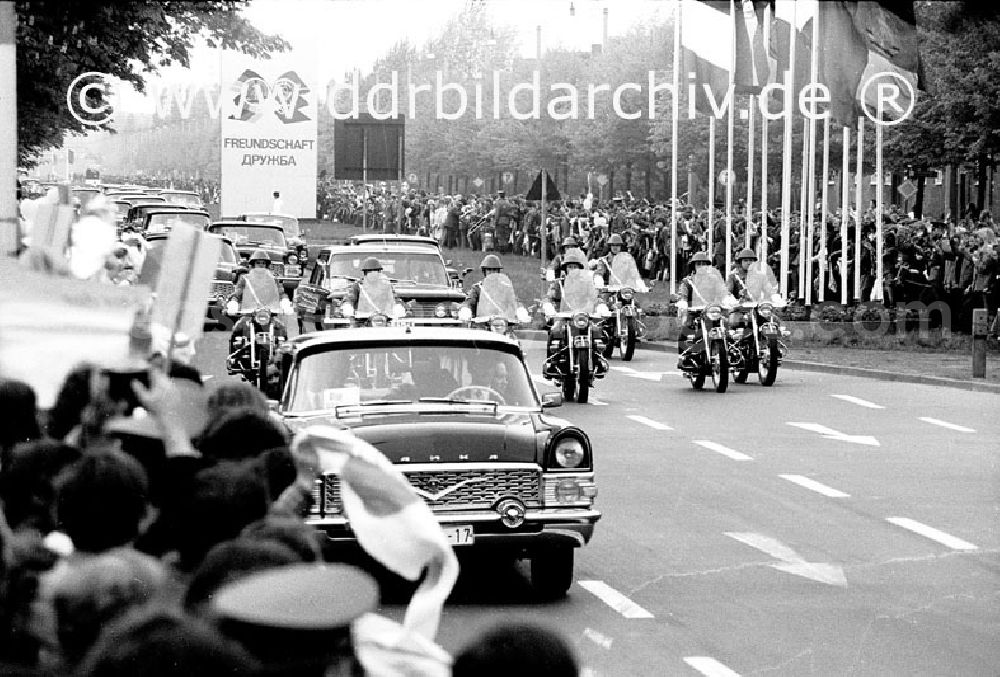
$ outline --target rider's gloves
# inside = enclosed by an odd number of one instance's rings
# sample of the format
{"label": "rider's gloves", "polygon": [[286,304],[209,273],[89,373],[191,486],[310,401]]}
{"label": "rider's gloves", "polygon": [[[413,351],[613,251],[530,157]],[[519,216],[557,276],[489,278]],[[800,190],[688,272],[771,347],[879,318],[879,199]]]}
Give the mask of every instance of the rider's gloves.
{"label": "rider's gloves", "polygon": [[732,310],[738,303],[737,299],[731,294],[727,294],[723,301],[721,305],[728,310]]}
{"label": "rider's gloves", "polygon": [[682,298],[675,303],[675,307],[680,311],[685,311],[688,307],[688,302]]}
{"label": "rider's gloves", "polygon": [[353,305],[348,302],[344,302],[341,306],[341,315],[346,318],[351,318],[354,316],[355,312]]}
{"label": "rider's gloves", "polygon": [[554,305],[550,302],[546,301],[542,306],[544,315],[545,314],[546,317],[550,317],[556,313]]}
{"label": "rider's gloves", "polygon": [[294,309],[290,301],[286,298],[282,298],[279,304],[280,310],[280,314],[285,315],[290,315],[294,314]]}
{"label": "rider's gloves", "polygon": [[784,300],[780,294],[775,293],[771,295],[771,301],[773,306],[778,307],[783,307],[786,305]]}
{"label": "rider's gloves", "polygon": [[226,308],[226,314],[232,316],[237,315],[239,310],[239,306],[235,298],[228,301]]}
{"label": "rider's gloves", "polygon": [[605,303],[597,303],[595,310],[595,314],[601,317],[607,317],[611,315],[610,311],[608,307]]}
{"label": "rider's gloves", "polygon": [[395,319],[403,318],[406,314],[406,309],[400,304],[398,303],[393,306],[392,314]]}
{"label": "rider's gloves", "polygon": [[464,322],[469,322],[472,318],[472,312],[470,308],[466,306],[461,306],[458,312],[458,319]]}
{"label": "rider's gloves", "polygon": [[525,324],[530,322],[530,316],[526,309],[522,306],[519,306],[516,311],[516,317],[519,322]]}

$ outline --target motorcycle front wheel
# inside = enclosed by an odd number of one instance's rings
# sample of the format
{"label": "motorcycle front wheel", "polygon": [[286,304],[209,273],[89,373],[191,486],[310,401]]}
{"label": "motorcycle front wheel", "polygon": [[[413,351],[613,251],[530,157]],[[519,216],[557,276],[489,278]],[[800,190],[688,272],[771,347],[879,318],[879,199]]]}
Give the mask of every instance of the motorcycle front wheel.
{"label": "motorcycle front wheel", "polygon": [[743,359],[741,364],[733,373],[734,382],[741,384],[746,382],[752,370],[756,370],[755,361],[752,355],[752,347],[748,348],[742,343],[738,346]]}
{"label": "motorcycle front wheel", "polygon": [[636,343],[636,326],[634,318],[630,317],[627,319],[626,334],[621,345],[622,357],[623,361],[631,361],[634,354]]}
{"label": "motorcycle front wheel", "polygon": [[256,351],[259,365],[256,376],[257,386],[260,391],[266,395],[267,391],[268,375],[268,369],[270,358],[270,348],[267,346],[259,346]]}
{"label": "motorcycle front wheel", "polygon": [[728,387],[729,368],[728,357],[724,344],[720,339],[712,342],[710,346],[712,379],[716,393],[724,393]]}
{"label": "motorcycle front wheel", "polygon": [[581,350],[579,354],[578,365],[579,369],[578,374],[578,385],[577,402],[582,403],[587,403],[589,395],[591,372],[590,362],[591,362],[589,350]]}
{"label": "motorcycle front wheel", "polygon": [[573,401],[576,393],[576,377],[571,373],[564,375],[562,382],[562,392],[564,401]]}
{"label": "motorcycle front wheel", "polygon": [[777,344],[777,339],[771,337],[767,342],[767,350],[766,359],[762,359],[758,361],[758,375],[761,386],[768,387],[772,386],[775,382],[778,368],[779,350]]}

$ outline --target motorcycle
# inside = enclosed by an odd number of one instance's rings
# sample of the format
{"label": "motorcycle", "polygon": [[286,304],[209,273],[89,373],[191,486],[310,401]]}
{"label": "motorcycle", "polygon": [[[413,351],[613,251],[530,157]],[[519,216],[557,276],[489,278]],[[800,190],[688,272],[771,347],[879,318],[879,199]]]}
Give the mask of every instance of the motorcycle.
{"label": "motorcycle", "polygon": [[684,353],[680,367],[685,377],[689,379],[693,388],[699,390],[703,388],[707,378],[711,377],[716,393],[723,393],[727,390],[729,381],[729,348],[726,316],[728,312],[723,304],[730,299],[724,282],[718,270],[708,265],[698,270],[692,282],[694,299],[701,303],[688,308],[688,312],[695,325],[695,333],[691,344]]}
{"label": "motorcycle", "polygon": [[603,355],[606,359],[612,356],[616,345],[620,349],[623,361],[632,361],[637,340],[645,335],[645,327],[640,318],[643,312],[635,302],[635,293],[646,293],[648,289],[638,272],[632,254],[621,252],[614,257],[609,275],[610,284],[601,290],[607,294],[612,314],[603,324],[607,340]]}
{"label": "motorcycle", "polygon": [[481,282],[477,310],[477,316],[468,318],[469,327],[475,327],[516,338],[515,330],[523,323],[529,321],[528,313],[522,309],[517,302],[512,283],[508,276],[502,273],[491,273]]}
{"label": "motorcycle", "polygon": [[[245,380],[254,384],[267,395],[271,395],[269,384],[272,375],[277,373],[276,347],[288,337],[284,326],[278,319],[279,315],[286,312],[273,279],[266,271],[254,270],[247,273],[245,290],[238,308],[233,300],[229,314],[242,316],[233,331],[230,341],[230,353],[226,359],[227,372],[231,375],[238,374]],[[286,298],[283,304],[289,304]]]}
{"label": "motorcycle", "polygon": [[761,385],[767,387],[773,386],[781,360],[787,352],[787,348],[780,338],[784,333],[775,319],[773,304],[765,303],[746,302],[739,305],[748,317],[748,324],[742,329],[735,329],[730,332],[729,361],[735,383],[745,383],[751,371],[756,371]]}
{"label": "motorcycle", "polygon": [[604,357],[603,332],[600,325],[608,314],[606,306],[598,304],[597,293],[591,273],[580,270],[573,270],[568,272],[563,282],[563,291],[560,312],[555,312],[551,304],[547,304],[546,314],[556,322],[561,322],[561,326],[549,333],[549,354],[543,368],[543,376],[561,386],[564,400],[586,403],[595,380],[604,378],[608,370],[608,364]]}

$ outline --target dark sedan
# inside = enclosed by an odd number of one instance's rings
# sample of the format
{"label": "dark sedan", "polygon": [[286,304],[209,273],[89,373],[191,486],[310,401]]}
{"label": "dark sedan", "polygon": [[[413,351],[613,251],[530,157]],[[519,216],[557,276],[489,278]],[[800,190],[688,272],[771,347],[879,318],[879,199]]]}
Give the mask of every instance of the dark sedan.
{"label": "dark sedan", "polygon": [[301,279],[303,263],[293,249],[290,252],[282,227],[271,223],[256,224],[239,221],[218,221],[207,228],[211,232],[229,238],[234,244],[242,260],[247,261],[255,250],[263,249],[271,259],[271,272],[282,285],[289,298],[298,286]]}
{"label": "dark sedan", "polygon": [[[589,542],[601,514],[593,506],[596,493],[593,452],[588,436],[580,429],[542,411],[561,402],[557,393],[538,399],[516,340],[475,330],[422,327],[348,329],[301,335],[283,346],[281,359],[282,397],[277,408],[292,431],[320,423],[347,429],[378,448],[399,468],[431,508],[455,548],[493,551],[495,555],[530,559],[532,583],[545,596],[562,596],[572,584],[575,550]],[[317,482],[309,521],[335,542],[355,541],[342,504],[338,478],[331,474]]]}

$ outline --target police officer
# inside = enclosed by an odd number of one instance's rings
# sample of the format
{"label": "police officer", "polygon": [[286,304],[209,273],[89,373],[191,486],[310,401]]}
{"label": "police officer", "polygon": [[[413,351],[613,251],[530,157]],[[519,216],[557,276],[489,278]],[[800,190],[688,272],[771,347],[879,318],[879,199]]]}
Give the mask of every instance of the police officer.
{"label": "police officer", "polygon": [[[483,281],[474,284],[468,293],[459,311],[459,319],[467,322],[478,315],[479,302]],[[480,267],[484,280],[488,275],[502,272],[503,268],[500,258],[494,254],[488,254],[482,260]],[[526,323],[530,321],[530,317],[527,312],[522,306],[518,304],[517,311],[517,318],[519,322]]]}
{"label": "police officer", "polygon": [[[543,310],[546,316],[550,318],[555,314],[562,299],[563,289],[562,280],[570,270],[585,270],[588,262],[582,251],[578,249],[570,249],[565,255],[561,263],[560,278],[550,284],[547,296],[548,300],[543,305]],[[547,360],[562,348],[563,331],[565,327],[565,318],[555,318],[549,328],[547,344],[547,358],[543,375],[548,376],[554,375],[555,371],[548,373],[554,366]],[[591,339],[598,353],[602,350],[597,344],[603,333],[601,327],[591,324]],[[595,314],[607,314],[607,306],[601,302],[595,309]],[[598,369],[606,369],[606,365],[597,364]]]}
{"label": "police officer", "polygon": [[711,260],[705,252],[699,251],[691,257],[688,263],[689,274],[678,284],[677,293],[681,298],[675,303],[678,311],[683,313],[680,332],[678,338],[678,368],[682,368],[685,362],[691,358],[684,355],[690,344],[690,340],[695,328],[692,315],[686,311],[693,301],[694,284],[693,280],[699,268],[711,265]]}
{"label": "police officer", "polygon": [[[358,306],[359,299],[361,294],[363,279],[351,284],[348,290],[341,307],[341,311],[343,316],[348,318],[353,317]],[[381,272],[383,267],[379,260],[375,257],[368,257],[362,261],[360,268],[364,278],[370,272]],[[393,316],[397,318],[405,315],[405,311],[393,288],[394,307],[393,312]]]}
{"label": "police officer", "polygon": [[562,263],[564,258],[569,250],[574,249],[579,250],[579,243],[575,237],[571,236],[567,236],[560,244],[560,252],[550,261],[549,269],[554,271],[557,278],[561,278],[563,274],[563,270]]}
{"label": "police officer", "polygon": [[[279,303],[282,314],[292,314],[290,303],[284,293],[282,285],[273,275],[270,270],[271,260],[267,253],[262,248],[253,252],[248,261],[251,271],[256,271],[266,276],[275,287],[277,294],[276,298],[281,299]],[[252,298],[258,292],[248,281],[250,273],[240,277],[228,302],[226,310],[228,315],[233,316],[238,314],[245,293],[250,293]],[[231,357],[236,351],[235,338],[245,334],[252,319],[250,314],[245,314],[234,326],[230,339],[229,353]],[[286,326],[276,318],[273,318],[275,335],[280,340],[287,338]]]}

